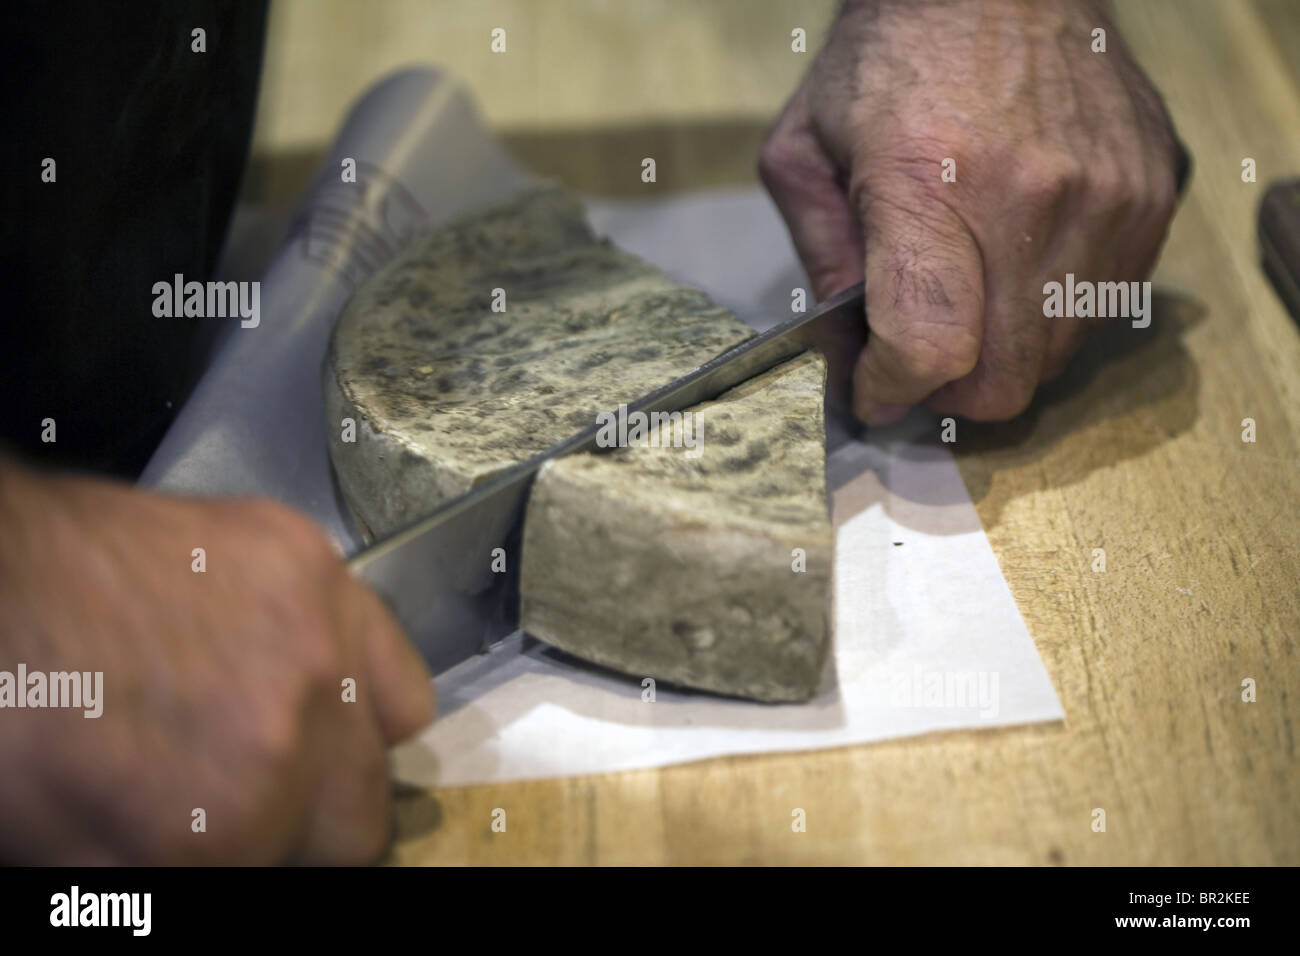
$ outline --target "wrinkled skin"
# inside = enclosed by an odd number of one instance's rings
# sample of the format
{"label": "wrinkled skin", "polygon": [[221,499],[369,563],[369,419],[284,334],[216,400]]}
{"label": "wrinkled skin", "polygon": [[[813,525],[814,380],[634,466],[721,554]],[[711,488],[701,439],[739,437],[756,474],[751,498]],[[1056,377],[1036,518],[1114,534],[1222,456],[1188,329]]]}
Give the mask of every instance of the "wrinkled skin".
{"label": "wrinkled skin", "polygon": [[[1077,280],[1124,281],[1143,279],[1153,267],[1170,222],[1187,163],[1159,94],[1129,55],[1104,8],[1093,0],[911,0],[850,0],[760,153],[760,172],[787,224],[819,299],[865,278],[870,337],[853,370],[855,411],[868,424],[890,424],[916,404],[977,420],[1004,420],[1024,410],[1038,385],[1061,372],[1096,320],[1044,317],[1044,284],[1074,272]],[[1092,30],[1106,29],[1107,53],[1091,52]],[[942,163],[955,159],[956,182],[942,182]]]}
{"label": "wrinkled skin", "polygon": [[[185,500],[83,478],[41,475],[0,462],[0,671],[103,671],[102,716],[88,720],[79,709],[5,709],[0,712],[0,859],[13,863],[364,863],[383,854],[390,832],[386,747],[429,723],[434,704],[430,674],[376,595],[354,580],[319,530],[307,519],[270,501]],[[206,834],[191,831],[193,809],[206,811]],[[206,572],[194,572],[192,548],[206,549]],[[343,702],[342,681],[356,680],[356,703]]]}

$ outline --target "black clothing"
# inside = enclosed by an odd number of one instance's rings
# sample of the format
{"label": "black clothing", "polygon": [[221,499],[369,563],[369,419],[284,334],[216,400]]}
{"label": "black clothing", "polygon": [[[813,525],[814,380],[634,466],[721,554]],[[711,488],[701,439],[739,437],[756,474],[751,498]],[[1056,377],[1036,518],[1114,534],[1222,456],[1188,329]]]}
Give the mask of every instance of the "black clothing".
{"label": "black clothing", "polygon": [[[39,460],[134,477],[144,465],[197,377],[200,341],[223,319],[156,318],[152,286],[181,272],[187,281],[211,279],[234,203],[251,132],[266,15],[266,0],[169,0],[128,2],[36,0],[7,6],[0,53],[9,74],[3,86],[3,219],[0,229],[4,281],[0,346],[0,444]],[[56,442],[42,443],[42,420],[55,419]],[[43,160],[55,159],[55,182],[42,182]],[[206,52],[193,51],[195,28],[206,30]]]}

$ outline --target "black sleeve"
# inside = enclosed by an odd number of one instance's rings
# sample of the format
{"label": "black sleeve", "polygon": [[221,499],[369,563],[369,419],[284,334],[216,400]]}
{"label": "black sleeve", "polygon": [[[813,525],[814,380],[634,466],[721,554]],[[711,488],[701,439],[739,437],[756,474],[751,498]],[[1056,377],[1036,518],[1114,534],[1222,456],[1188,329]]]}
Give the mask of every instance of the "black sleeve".
{"label": "black sleeve", "polygon": [[[0,235],[4,273],[0,351],[0,442],[35,459],[128,476],[137,475],[184,399],[198,370],[200,346],[218,319],[154,318],[152,286],[177,274],[205,282],[215,266],[235,199],[251,131],[266,15],[265,0],[164,0],[127,2],[34,0],[6,5],[6,26],[0,33],[0,60],[8,66],[4,86],[3,213]],[[42,442],[44,419],[55,419],[56,442]],[[55,183],[42,182],[44,159],[55,160]],[[193,52],[192,32],[204,29],[206,52]]]}

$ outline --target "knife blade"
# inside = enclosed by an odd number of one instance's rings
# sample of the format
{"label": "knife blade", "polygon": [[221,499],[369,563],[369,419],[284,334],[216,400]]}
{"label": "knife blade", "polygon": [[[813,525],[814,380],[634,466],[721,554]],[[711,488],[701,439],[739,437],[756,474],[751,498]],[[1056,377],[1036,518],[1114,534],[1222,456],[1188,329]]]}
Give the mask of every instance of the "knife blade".
{"label": "knife blade", "polygon": [[[510,635],[517,628],[519,555],[524,511],[532,481],[545,462],[570,454],[597,451],[597,416],[591,426],[434,510],[427,517],[357,553],[348,563],[353,573],[374,588],[388,603],[435,674],[440,673]],[[822,350],[828,360],[827,421],[849,422],[852,363],[867,335],[861,283],[826,300],[811,312],[791,318],[725,352],[668,385],[626,405],[628,413],[677,412],[709,400],[813,347]],[[493,572],[494,559],[506,568]]]}

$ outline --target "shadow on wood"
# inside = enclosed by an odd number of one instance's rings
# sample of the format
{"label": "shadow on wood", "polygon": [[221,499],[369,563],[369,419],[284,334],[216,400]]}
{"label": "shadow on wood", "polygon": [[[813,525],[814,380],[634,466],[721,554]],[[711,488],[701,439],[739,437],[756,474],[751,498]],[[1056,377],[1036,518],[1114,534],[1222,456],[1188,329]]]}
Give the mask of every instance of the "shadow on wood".
{"label": "shadow on wood", "polygon": [[[1032,405],[1022,415],[1007,423],[960,422],[955,450],[972,501],[982,502],[998,469],[1020,467],[1045,458],[1065,437],[1095,427],[1108,426],[1111,438],[1106,443],[1075,446],[1106,449],[1102,455],[1064,457],[1053,462],[1049,480],[1060,486],[1080,481],[1095,470],[1141,456],[1193,426],[1198,416],[1199,374],[1182,340],[1187,329],[1205,318],[1206,308],[1194,299],[1155,290],[1150,327],[1138,330],[1122,319],[1098,329],[1060,378],[1040,388]],[[997,523],[997,513],[991,520],[985,512],[986,525]]]}

